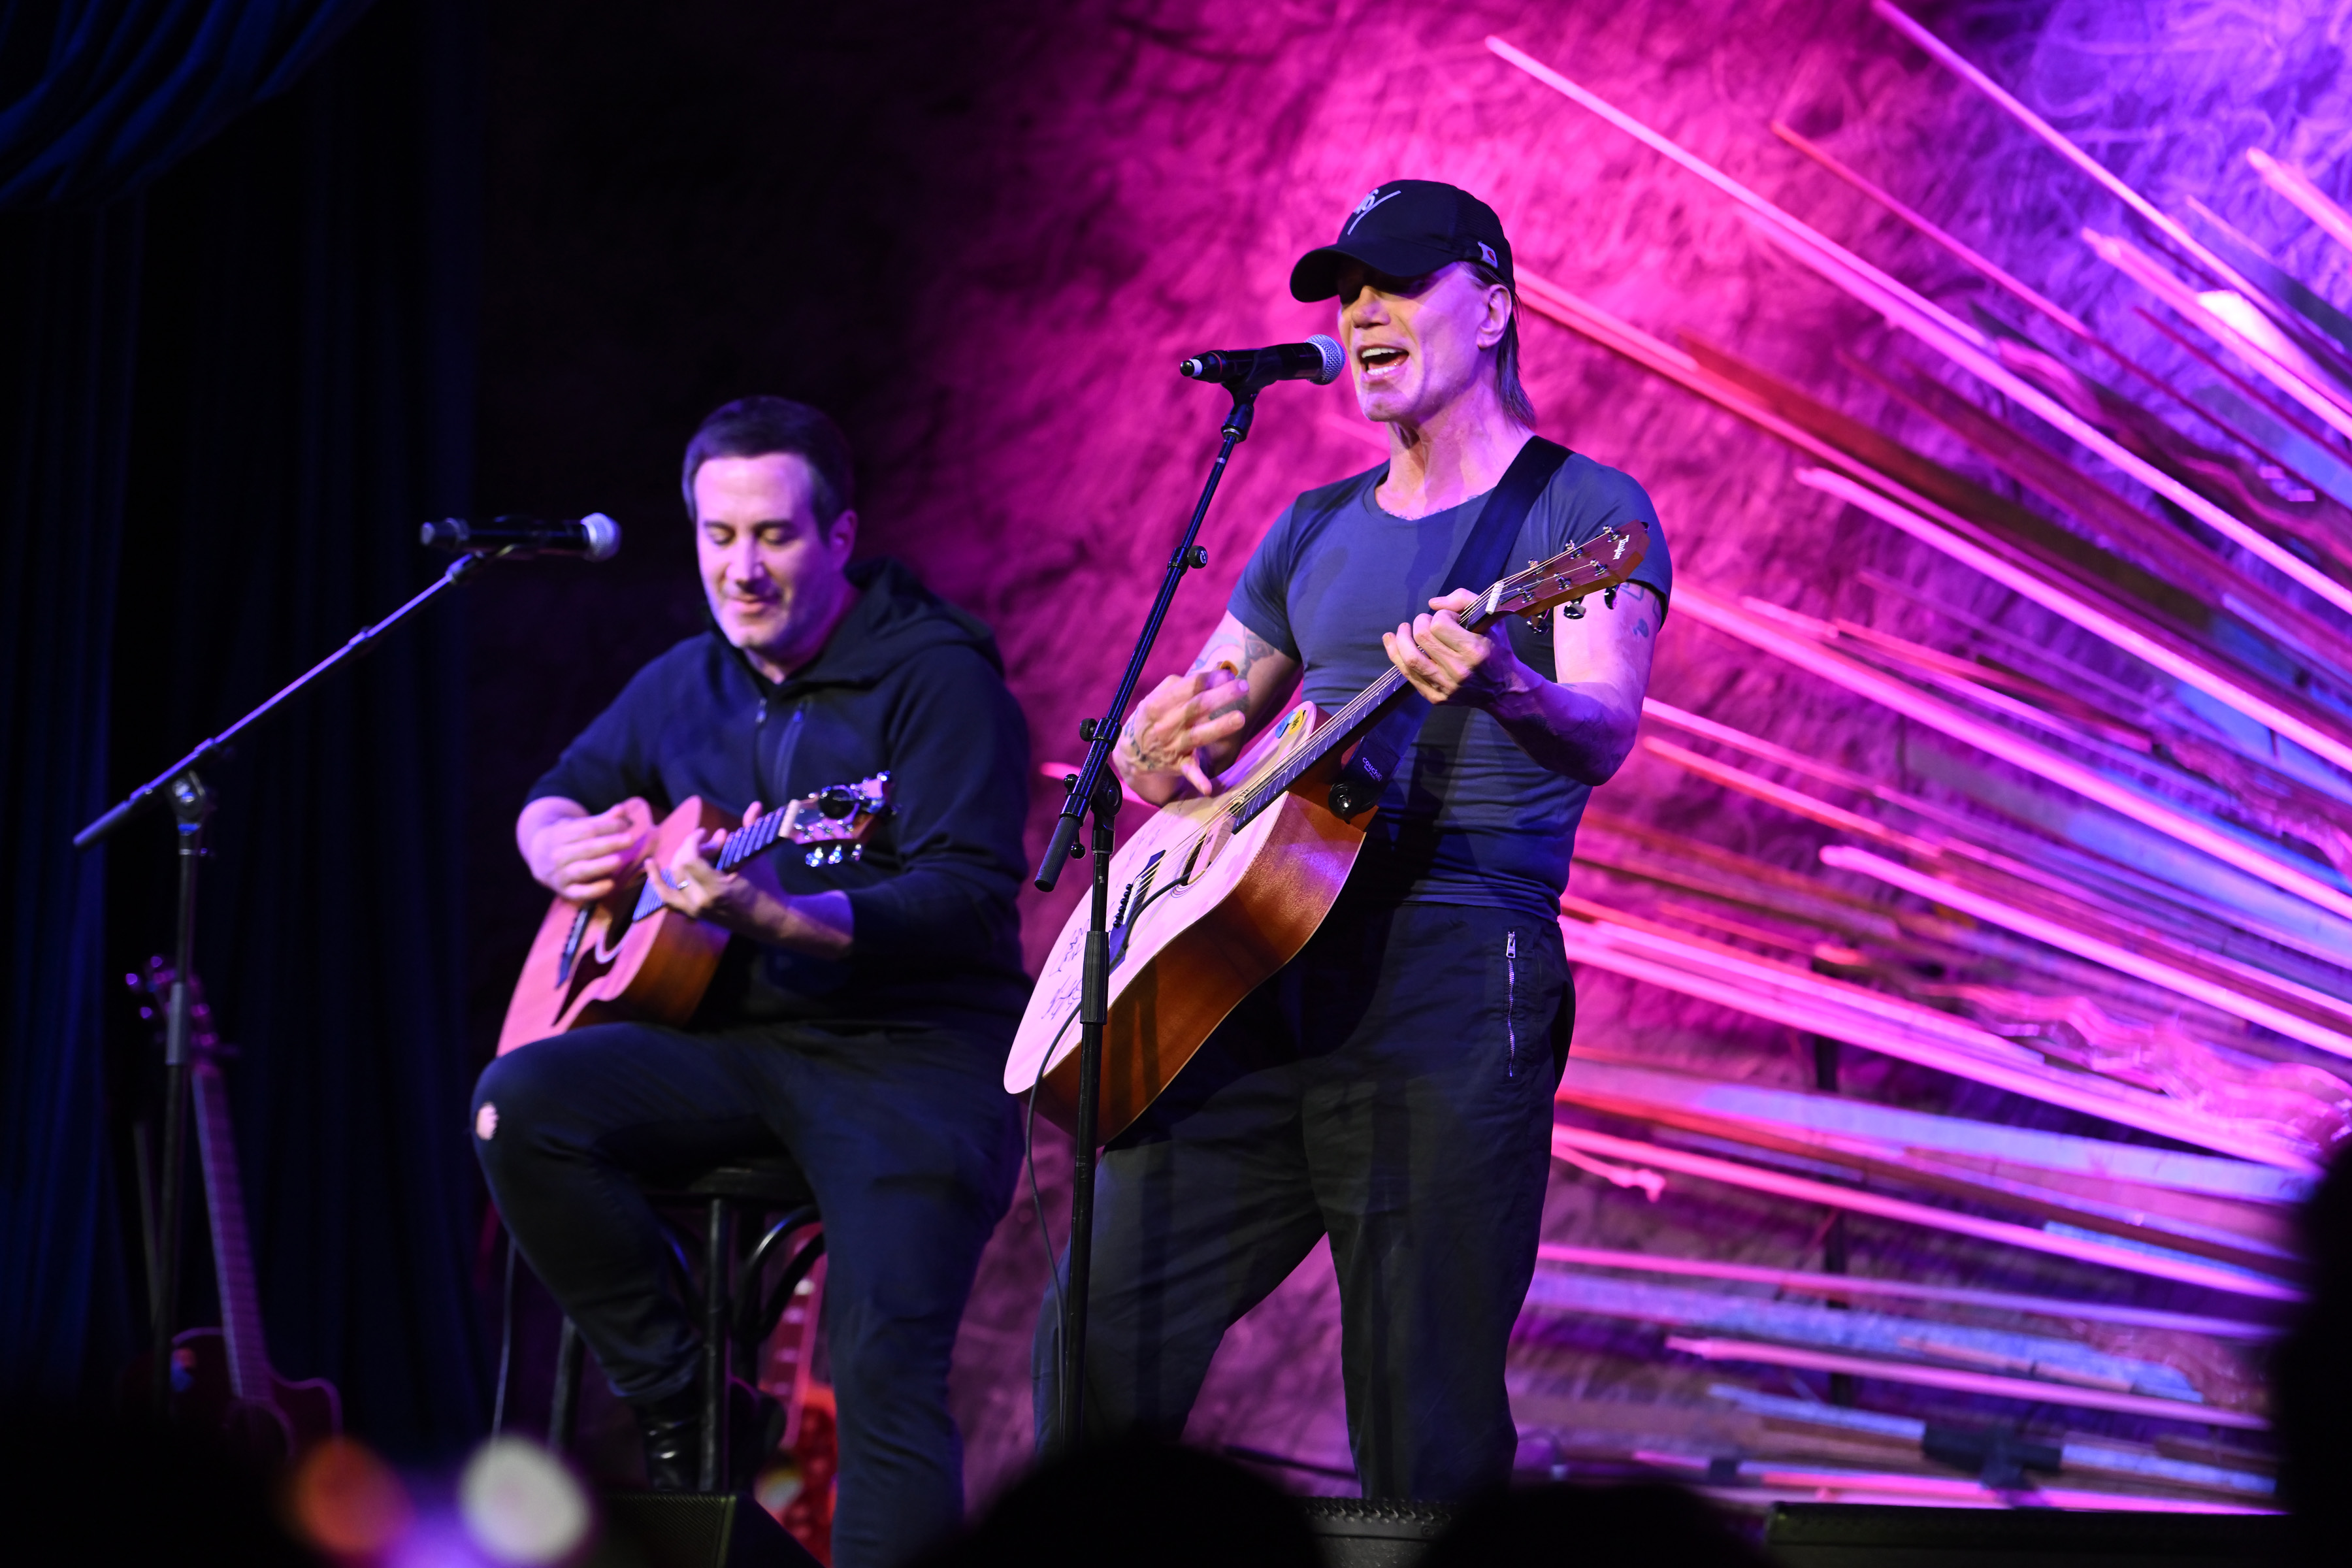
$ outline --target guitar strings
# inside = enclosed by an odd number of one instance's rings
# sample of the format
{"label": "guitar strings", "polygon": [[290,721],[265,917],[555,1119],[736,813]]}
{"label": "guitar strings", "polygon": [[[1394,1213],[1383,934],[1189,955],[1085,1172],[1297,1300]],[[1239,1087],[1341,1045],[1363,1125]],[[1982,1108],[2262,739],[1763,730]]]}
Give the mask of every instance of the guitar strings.
{"label": "guitar strings", "polygon": [[[1318,726],[1296,752],[1264,764],[1233,791],[1220,814],[1231,818],[1236,833],[1288,788],[1372,711],[1402,690],[1405,678],[1391,667]],[[1578,559],[1554,572],[1549,562],[1501,580],[1487,590],[1476,629],[1482,630],[1500,616],[1493,608],[1514,585],[1549,575],[1565,577],[1578,570],[1585,548],[1618,536],[1613,527],[1563,553]],[[1213,829],[1213,817],[1169,852],[1167,858],[1181,862],[1188,859]],[[1591,563],[1601,574],[1583,592],[1570,595],[1571,601],[1610,586],[1604,580],[1613,574],[1610,565],[1596,560]],[[1127,924],[1131,927],[1143,910],[1139,908],[1130,913]],[[1183,884],[1177,880],[1165,886],[1168,892]],[[1157,889],[1143,907],[1160,895]]]}

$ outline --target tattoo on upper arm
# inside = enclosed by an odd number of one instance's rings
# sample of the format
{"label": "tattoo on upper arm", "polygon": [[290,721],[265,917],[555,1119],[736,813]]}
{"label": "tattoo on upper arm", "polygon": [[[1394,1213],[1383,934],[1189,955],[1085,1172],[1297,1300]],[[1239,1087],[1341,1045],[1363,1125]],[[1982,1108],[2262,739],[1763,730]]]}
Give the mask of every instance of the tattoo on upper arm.
{"label": "tattoo on upper arm", "polygon": [[1188,673],[1198,673],[1221,666],[1230,668],[1245,680],[1255,663],[1277,651],[1270,644],[1244,627],[1237,640],[1229,637],[1213,640],[1195,660]]}
{"label": "tattoo on upper arm", "polygon": [[1241,663],[1237,672],[1244,681],[1247,681],[1255,664],[1277,652],[1274,646],[1244,627]]}
{"label": "tattoo on upper arm", "polygon": [[1620,585],[1618,592],[1621,600],[1631,591],[1638,591],[1638,595],[1632,601],[1638,613],[1631,629],[1635,636],[1647,639],[1663,618],[1657,594],[1648,584],[1638,582],[1629,582]]}

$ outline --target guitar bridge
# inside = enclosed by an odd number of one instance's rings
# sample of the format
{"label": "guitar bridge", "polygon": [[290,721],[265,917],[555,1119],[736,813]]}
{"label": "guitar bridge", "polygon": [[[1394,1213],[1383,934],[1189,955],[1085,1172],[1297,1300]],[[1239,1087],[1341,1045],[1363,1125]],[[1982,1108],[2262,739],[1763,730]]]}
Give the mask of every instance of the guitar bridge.
{"label": "guitar bridge", "polygon": [[1115,969],[1123,957],[1129,928],[1128,922],[1130,908],[1138,918],[1150,901],[1150,889],[1160,864],[1165,852],[1160,850],[1150,857],[1140,872],[1123,892],[1108,934],[1108,964]]}
{"label": "guitar bridge", "polygon": [[560,986],[568,983],[593,912],[593,906],[583,904],[576,911],[560,956],[555,982]]}

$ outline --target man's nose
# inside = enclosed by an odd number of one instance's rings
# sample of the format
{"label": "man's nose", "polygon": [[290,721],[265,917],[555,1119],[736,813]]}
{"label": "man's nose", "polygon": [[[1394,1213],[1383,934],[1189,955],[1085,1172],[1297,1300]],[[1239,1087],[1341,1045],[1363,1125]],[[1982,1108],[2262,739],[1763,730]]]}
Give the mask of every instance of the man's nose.
{"label": "man's nose", "polygon": [[728,552],[726,569],[729,576],[739,582],[749,583],[756,581],[762,572],[756,539],[746,535]]}

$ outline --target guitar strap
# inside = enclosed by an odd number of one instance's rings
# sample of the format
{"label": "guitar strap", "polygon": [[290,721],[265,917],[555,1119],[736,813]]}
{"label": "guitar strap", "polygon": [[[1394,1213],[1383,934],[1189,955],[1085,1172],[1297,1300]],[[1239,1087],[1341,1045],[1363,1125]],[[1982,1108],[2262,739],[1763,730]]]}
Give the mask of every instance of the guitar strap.
{"label": "guitar strap", "polygon": [[[1537,436],[1526,443],[1492,491],[1443,584],[1440,595],[1465,588],[1483,591],[1504,575],[1513,545],[1533,505],[1570,454],[1568,448]],[[1357,747],[1331,786],[1330,805],[1339,816],[1351,816],[1376,803],[1401,760],[1410,751],[1432,709],[1428,700],[1408,686]]]}

